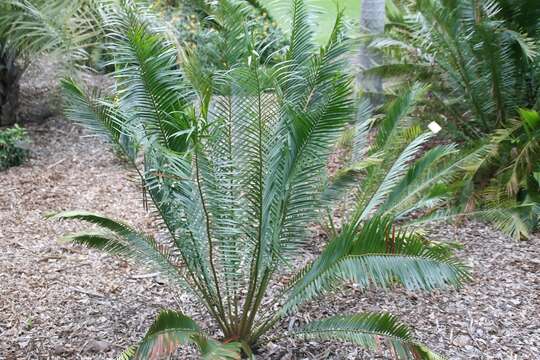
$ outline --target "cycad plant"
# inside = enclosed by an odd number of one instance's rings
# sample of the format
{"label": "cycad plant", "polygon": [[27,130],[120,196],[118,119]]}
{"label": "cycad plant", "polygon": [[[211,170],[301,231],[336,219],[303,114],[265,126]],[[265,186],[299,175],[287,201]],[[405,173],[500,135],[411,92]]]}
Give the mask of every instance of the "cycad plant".
{"label": "cycad plant", "polygon": [[478,211],[482,214],[482,209],[497,208],[500,209],[486,213],[486,219],[490,220],[506,233],[516,239],[528,238],[538,227],[538,223],[540,219],[540,166],[537,159],[540,154],[540,115],[535,111],[531,110],[519,109],[520,119],[510,121],[506,128],[497,130],[492,136],[488,137],[483,146],[486,150],[476,163],[465,169],[464,177],[462,181],[460,195],[464,201],[464,211]]}
{"label": "cycad plant", "polygon": [[94,10],[100,0],[3,0],[0,4],[0,125],[9,125],[15,123],[18,119],[19,92],[20,80],[26,68],[40,56],[53,53],[70,65],[88,57],[87,48],[95,43],[99,30]]}
{"label": "cycad plant", "polygon": [[[420,0],[402,2],[400,7],[393,7],[385,34],[370,40],[370,47],[386,54],[386,63],[369,70],[365,75],[384,76],[393,80],[388,83],[396,86],[398,78],[407,82],[422,81],[432,84],[427,114],[438,113],[444,114],[450,125],[460,132],[462,137],[477,139],[497,128],[504,127],[517,115],[518,107],[531,108],[537,106],[540,75],[538,64],[538,19],[533,16],[530,22],[520,21],[528,27],[519,27],[508,12],[509,5],[500,6],[499,1],[467,0]],[[523,2],[522,6],[514,4],[510,7],[517,14],[535,14],[539,7],[533,2]]]}
{"label": "cycad plant", "polygon": [[[403,286],[412,290],[427,290],[460,284],[468,278],[467,269],[454,258],[448,246],[428,242],[417,230],[405,226],[410,216],[426,214],[444,199],[436,189],[439,177],[430,177],[430,170],[456,150],[450,146],[437,147],[422,156],[422,146],[430,136],[421,133],[408,117],[413,101],[426,90],[418,85],[391,104],[373,143],[367,140],[372,123],[362,115],[356,126],[355,148],[349,165],[330,178],[326,174],[327,161],[336,140],[345,128],[356,122],[350,77],[342,70],[347,46],[340,14],[328,43],[318,50],[314,45],[303,0],[294,0],[291,35],[285,61],[273,66],[263,65],[248,31],[239,35],[249,48],[245,56],[227,70],[208,77],[199,77],[198,62],[179,50],[162,32],[147,11],[128,2],[103,8],[105,27],[114,59],[116,84],[110,97],[102,97],[69,80],[64,81],[68,117],[93,129],[124,151],[141,180],[150,202],[169,237],[158,240],[119,221],[81,210],[58,213],[53,218],[80,220],[99,225],[100,229],[67,235],[72,242],[134,259],[154,267],[200,301],[221,332],[221,339],[210,338],[188,315],[175,311],[163,311],[139,344],[123,353],[124,358],[157,359],[173,353],[180,344],[195,344],[205,359],[225,359],[252,355],[252,351],[279,322],[308,302],[346,282],[355,282],[359,288]],[[433,359],[439,357],[413,339],[408,328],[391,315],[380,313],[338,315],[316,320],[291,330],[286,336],[349,341],[372,350],[384,346],[398,359]],[[300,259],[308,236],[306,228],[344,197],[353,204],[342,226],[336,226],[321,254],[307,264]]]}

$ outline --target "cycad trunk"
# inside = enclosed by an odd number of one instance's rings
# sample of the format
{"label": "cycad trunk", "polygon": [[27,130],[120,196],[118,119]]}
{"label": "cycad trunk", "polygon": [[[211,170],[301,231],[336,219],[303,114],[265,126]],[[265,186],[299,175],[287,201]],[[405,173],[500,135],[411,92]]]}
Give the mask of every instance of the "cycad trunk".
{"label": "cycad trunk", "polygon": [[19,105],[19,93],[20,83],[19,81],[24,71],[24,66],[17,63],[16,52],[3,44],[0,44],[0,126],[13,125],[17,120],[17,112]]}
{"label": "cycad trunk", "polygon": [[[385,18],[385,0],[361,0],[360,29],[361,35],[366,35],[379,34],[384,32]],[[378,93],[382,92],[382,81],[380,77],[373,77],[367,78],[362,75],[362,71],[370,68],[379,63],[381,59],[379,55],[371,50],[364,44],[362,44],[359,50],[358,59],[359,73],[357,79],[357,86],[364,91]]]}

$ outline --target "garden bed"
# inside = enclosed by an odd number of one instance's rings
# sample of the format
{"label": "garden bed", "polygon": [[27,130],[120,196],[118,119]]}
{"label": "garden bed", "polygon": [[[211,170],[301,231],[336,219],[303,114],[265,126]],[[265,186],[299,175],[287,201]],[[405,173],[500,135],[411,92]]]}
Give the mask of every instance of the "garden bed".
{"label": "garden bed", "polygon": [[[33,142],[31,160],[26,164],[0,173],[0,359],[111,359],[128,345],[137,343],[161,308],[180,308],[204,326],[212,325],[190,296],[175,295],[159,276],[129,262],[80,247],[59,242],[59,236],[78,227],[73,224],[46,221],[43,216],[51,211],[74,209],[94,210],[124,220],[142,229],[152,230],[151,216],[144,212],[137,182],[129,182],[130,171],[95,138],[90,138],[78,127],[56,118],[42,125],[33,125],[28,128]],[[461,242],[460,257],[472,265],[474,280],[462,289],[436,292],[431,294],[407,292],[403,290],[362,292],[348,286],[333,295],[304,307],[298,315],[287,319],[273,336],[312,317],[359,311],[390,311],[414,328],[416,336],[432,348],[450,359],[540,359],[540,238],[516,243],[483,224],[472,222],[434,227],[430,230],[432,238]],[[286,337],[268,341],[259,351],[261,359],[373,359],[374,355],[340,343],[301,342]],[[308,256],[321,247],[324,236],[315,228]],[[188,349],[179,358],[197,358]]]}

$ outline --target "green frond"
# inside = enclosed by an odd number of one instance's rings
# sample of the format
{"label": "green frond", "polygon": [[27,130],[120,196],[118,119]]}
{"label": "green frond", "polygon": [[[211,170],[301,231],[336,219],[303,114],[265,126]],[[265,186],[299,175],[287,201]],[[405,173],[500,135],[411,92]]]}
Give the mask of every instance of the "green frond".
{"label": "green frond", "polygon": [[65,238],[87,246],[111,252],[119,253],[130,256],[143,263],[154,267],[170,278],[175,281],[182,280],[183,278],[178,261],[174,255],[170,253],[170,249],[157,243],[154,239],[146,235],[140,233],[125,224],[97,214],[85,211],[67,211],[47,216],[52,220],[78,220],[88,222],[99,226],[115,234],[116,238],[109,235],[99,235],[89,232],[69,235]]}
{"label": "green frond", "polygon": [[134,358],[143,360],[148,359],[157,359],[166,357],[172,355],[180,345],[185,345],[190,343],[193,336],[200,333],[200,328],[192,319],[178,312],[167,310],[161,312],[151,326],[143,339],[139,344]]}
{"label": "green frond", "polygon": [[73,60],[85,60],[88,56],[86,50],[90,47],[97,45],[101,34],[100,20],[97,12],[98,4],[94,1],[68,1],[59,0],[41,1],[19,0],[6,0],[6,5],[11,6],[10,10],[0,15],[0,31],[5,31],[11,43],[27,55],[39,53],[58,53],[65,58],[69,58]]}
{"label": "green frond", "polygon": [[490,207],[473,210],[463,210],[459,208],[454,208],[447,210],[442,210],[436,211],[426,216],[407,222],[412,227],[419,227],[427,223],[446,222],[465,219],[476,219],[483,220],[492,224],[493,226],[509,236],[517,240],[529,237],[538,220],[538,212],[536,203],[528,203],[518,204],[511,201],[506,203],[499,203]]}
{"label": "green frond", "polygon": [[89,222],[97,225],[119,234],[123,234],[124,232],[129,233],[131,230],[127,225],[91,212],[80,210],[71,210],[73,211],[68,211],[51,214],[47,215],[47,219],[54,220],[80,220]]}
{"label": "green frond", "polygon": [[309,13],[305,1],[301,0],[293,0],[291,3],[292,21],[290,33],[291,33],[290,42],[290,46],[288,51],[287,58],[293,62],[293,66],[303,66],[308,60],[310,55],[314,49],[313,32],[309,23]]}
{"label": "green frond", "polygon": [[387,213],[394,214],[398,219],[402,219],[406,216],[414,212],[421,211],[425,209],[429,210],[435,207],[430,201],[443,196],[451,197],[451,193],[449,188],[445,186],[445,180],[437,170],[449,160],[447,159],[457,154],[457,149],[454,144],[437,146],[429,150],[416,160],[408,170],[406,176],[395,186],[385,202],[381,207],[380,211]]}
{"label": "green frond", "polygon": [[95,134],[115,145],[132,161],[134,161],[139,146],[135,137],[130,128],[129,121],[121,114],[120,109],[107,99],[103,97],[96,91],[90,94],[84,90],[72,79],[63,79],[61,82],[64,98],[64,113],[67,118],[86,127]]}
{"label": "green frond", "polygon": [[198,335],[200,336],[194,336],[194,341],[199,349],[201,356],[202,360],[241,360],[241,350],[243,350],[242,345],[238,342],[233,342],[223,343],[213,339]]}
{"label": "green frond", "polygon": [[363,191],[373,191],[370,195],[368,192],[364,198],[370,201],[363,200],[359,201],[355,210],[358,214],[358,221],[362,221],[379,211],[383,211],[381,208],[388,198],[396,189],[408,174],[414,160],[422,150],[423,145],[432,137],[432,133],[424,133],[409,143],[406,147],[392,163],[390,168],[386,173],[380,183],[377,183],[374,189],[369,188]]}
{"label": "green frond", "polygon": [[201,358],[209,360],[232,360],[240,359],[240,345],[235,342],[224,344],[210,338],[203,334],[199,326],[190,318],[179,312],[167,310],[168,311],[161,311],[157,318],[148,331],[143,339],[138,346],[134,358],[143,360],[150,359],[159,359],[172,355],[180,345],[194,344],[198,347],[201,353]]}
{"label": "green frond", "polygon": [[110,63],[117,68],[114,75],[117,82],[118,96],[122,105],[122,111],[127,112],[143,126],[147,136],[147,140],[151,143],[155,142],[172,150],[181,153],[187,151],[188,141],[193,125],[183,110],[190,106],[191,92],[187,89],[181,72],[178,68],[177,59],[178,54],[175,44],[170,41],[163,29],[158,28],[156,21],[143,9],[130,3],[124,3],[120,9],[114,7],[105,15],[105,26],[110,43],[109,47],[114,56],[114,60]]}
{"label": "green frond", "polygon": [[385,111],[385,117],[380,123],[375,141],[376,149],[381,149],[387,146],[388,141],[393,138],[400,126],[406,125],[404,119],[414,108],[414,104],[426,94],[428,88],[416,82],[412,87],[390,103]]}
{"label": "green frond", "polygon": [[120,255],[129,253],[130,249],[120,241],[111,233],[100,231],[84,231],[66,235],[61,238],[62,241],[71,242],[91,248],[101,250],[116,255]]}
{"label": "green frond", "polygon": [[137,347],[135,346],[130,346],[121,352],[116,358],[116,360],[130,360],[134,359],[137,349]]}
{"label": "green frond", "polygon": [[432,244],[414,232],[396,230],[392,225],[391,219],[375,217],[364,223],[357,232],[351,227],[347,227],[327,244],[322,253],[314,262],[300,272],[292,281],[292,285],[287,301],[284,306],[285,312],[295,308],[300,304],[311,299],[325,291],[334,288],[344,281],[353,281],[361,288],[372,286],[388,287],[398,283],[409,289],[429,290],[449,286],[458,286],[469,279],[467,268],[455,259],[447,247],[439,244]]}
{"label": "green frond", "polygon": [[334,316],[329,318],[313,321],[294,331],[293,335],[306,339],[325,340],[336,340],[350,342],[373,351],[378,351],[384,347],[389,350],[392,355],[399,359],[411,359],[442,360],[443,358],[434,353],[425,346],[420,344],[413,339],[408,328],[392,315],[384,313],[364,313],[366,314],[344,315]]}

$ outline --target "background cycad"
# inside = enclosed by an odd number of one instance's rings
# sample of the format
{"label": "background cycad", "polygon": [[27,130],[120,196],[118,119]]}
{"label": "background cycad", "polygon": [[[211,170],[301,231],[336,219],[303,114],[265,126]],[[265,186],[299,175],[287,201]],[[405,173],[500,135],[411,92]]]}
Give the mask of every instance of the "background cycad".
{"label": "background cycad", "polygon": [[[123,151],[138,174],[157,215],[169,236],[159,241],[120,222],[96,214],[80,211],[58,213],[54,218],[82,220],[99,225],[102,230],[67,235],[71,241],[139,260],[158,269],[199,299],[223,334],[222,342],[208,338],[188,316],[172,311],[163,311],[138,347],[127,350],[123,356],[147,359],[171,354],[180,344],[195,343],[205,358],[223,359],[239,357],[241,351],[250,356],[251,348],[282,318],[296,311],[302,304],[346,281],[353,281],[361,287],[401,285],[409,289],[430,289],[460,284],[469,277],[464,266],[455,260],[447,246],[432,244],[413,229],[396,225],[396,216],[403,224],[414,210],[426,215],[438,202],[429,168],[454,150],[444,146],[421,156],[422,145],[429,137],[406,121],[411,107],[423,89],[417,86],[391,105],[372,149],[367,149],[370,124],[367,114],[358,124],[352,167],[344,169],[336,177],[328,178],[325,165],[337,139],[348,126],[354,124],[356,111],[352,97],[351,78],[342,70],[347,44],[343,36],[341,14],[327,45],[318,50],[313,43],[306,6],[301,0],[294,0],[290,43],[285,60],[272,67],[262,63],[248,32],[238,32],[249,49],[230,69],[199,79],[198,62],[188,53],[182,53],[155,24],[148,12],[128,2],[101,8],[113,61],[116,84],[111,97],[98,97],[71,80],[64,81],[68,117],[91,127]],[[382,340],[398,358],[438,358],[412,338],[406,327],[388,314],[352,314],[319,320],[290,331],[293,337],[346,340],[368,348],[378,348]],[[260,309],[277,274],[286,266],[292,266],[308,236],[306,226],[319,220],[321,213],[356,187],[359,198],[342,227],[330,238],[321,255],[296,273],[274,298],[280,310]],[[233,11],[242,11],[224,0],[219,3]],[[415,179],[422,179],[423,187],[416,184]]]}
{"label": "background cycad", "polygon": [[[502,6],[499,1],[484,1],[454,0],[450,1],[430,0],[420,0],[412,2],[403,2],[400,12],[390,14],[391,19],[384,34],[370,41],[370,47],[380,50],[387,55],[387,63],[371,69],[366,72],[406,81],[419,80],[429,82],[432,86],[428,105],[436,112],[444,113],[451,124],[455,126],[463,137],[478,138],[498,127],[506,126],[509,120],[516,116],[518,107],[532,108],[537,105],[538,93],[536,89],[539,77],[538,68],[538,39],[534,30],[528,29],[514,21],[508,10],[508,5]],[[533,8],[514,4],[512,9],[534,14]],[[523,26],[529,22],[522,20]]]}

